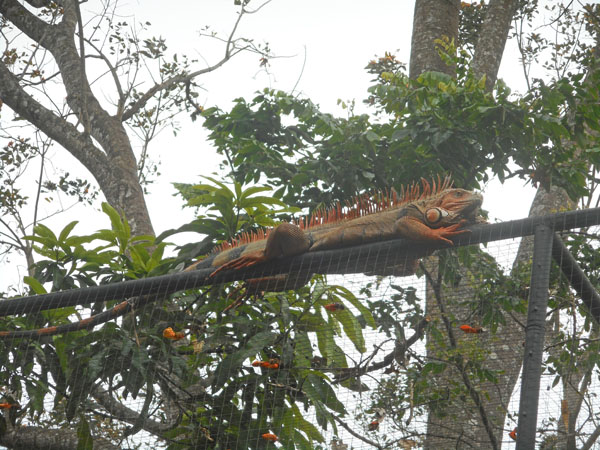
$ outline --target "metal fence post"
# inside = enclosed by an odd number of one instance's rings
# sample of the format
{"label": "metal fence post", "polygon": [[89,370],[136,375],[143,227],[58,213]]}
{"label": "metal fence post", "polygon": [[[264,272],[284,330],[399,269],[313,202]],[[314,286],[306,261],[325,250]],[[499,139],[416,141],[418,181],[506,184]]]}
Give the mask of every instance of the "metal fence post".
{"label": "metal fence post", "polygon": [[527,320],[522,382],[521,386],[516,448],[518,450],[530,450],[535,448],[536,431],[542,358],[544,345],[545,326],[551,261],[552,261],[553,229],[545,224],[540,224],[535,228],[533,257]]}

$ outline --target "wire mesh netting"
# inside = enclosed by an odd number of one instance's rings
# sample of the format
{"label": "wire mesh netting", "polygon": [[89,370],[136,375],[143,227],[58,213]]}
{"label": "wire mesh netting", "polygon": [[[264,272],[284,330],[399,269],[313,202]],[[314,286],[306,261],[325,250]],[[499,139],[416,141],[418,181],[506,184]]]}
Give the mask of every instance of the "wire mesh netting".
{"label": "wire mesh netting", "polygon": [[[180,274],[158,277],[152,285],[120,283],[121,290],[80,289],[71,291],[72,300],[59,299],[63,308],[46,310],[43,296],[19,304],[0,301],[0,311],[7,317],[2,321],[3,409],[9,433],[25,429],[39,440],[48,438],[48,448],[54,448],[46,431],[61,428],[73,431],[61,434],[63,449],[92,438],[102,448],[200,448],[231,449],[262,448],[358,449],[363,448],[513,448],[523,429],[518,430],[522,362],[526,347],[527,301],[531,296],[531,237],[437,251],[384,252],[386,243],[363,246],[359,259],[347,252],[313,267],[300,257],[293,277],[255,270],[240,283],[191,282]],[[546,327],[534,441],[543,448],[593,448],[598,435],[597,370],[598,325],[569,283],[569,278],[554,264],[550,273],[547,311],[542,311]],[[568,244],[593,283],[597,282],[594,230],[569,235]],[[40,331],[15,333],[14,329]]]}

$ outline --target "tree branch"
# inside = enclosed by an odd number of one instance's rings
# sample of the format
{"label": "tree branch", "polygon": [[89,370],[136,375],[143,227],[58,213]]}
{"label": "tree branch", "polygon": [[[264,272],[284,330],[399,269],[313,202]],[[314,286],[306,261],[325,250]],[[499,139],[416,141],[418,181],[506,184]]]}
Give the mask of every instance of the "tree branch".
{"label": "tree branch", "polygon": [[503,54],[505,45],[511,25],[511,21],[517,8],[518,0],[490,0],[475,49],[472,67],[475,74],[478,77],[486,76],[486,89],[491,91],[496,81],[497,75]]}
{"label": "tree branch", "polygon": [[[155,94],[172,86],[179,83],[186,83],[198,76],[206,73],[210,73],[220,67],[241,51],[249,47],[242,47],[235,51],[234,44],[234,36],[236,31],[243,16],[246,12],[243,6],[228,38],[225,47],[225,54],[222,59],[213,65],[193,72],[189,74],[182,74],[171,77],[163,82],[152,87],[128,108],[122,115],[121,120],[126,121],[139,111]],[[261,5],[260,8],[265,5]]]}
{"label": "tree branch", "polygon": [[580,449],[581,450],[590,450],[594,444],[600,436],[600,426],[597,426]]}
{"label": "tree branch", "polygon": [[51,41],[56,26],[48,24],[31,13],[19,3],[15,0],[2,0],[0,3],[0,13],[3,15],[20,30],[24,33],[31,39],[37,42],[47,48],[47,44]]}
{"label": "tree branch", "polygon": [[418,323],[414,333],[410,338],[404,341],[397,340],[396,345],[393,351],[389,353],[380,361],[364,367],[356,367],[352,369],[343,370],[345,371],[333,380],[337,383],[353,377],[359,377],[367,373],[374,371],[379,370],[388,366],[396,359],[403,358],[407,350],[416,342],[421,339],[430,320],[429,316],[425,317]]}
{"label": "tree branch", "polygon": [[332,416],[337,423],[338,423],[347,431],[353,436],[362,441],[380,450],[383,450],[383,447],[374,441],[371,440],[358,433],[346,424],[342,419],[337,416],[332,414]]}
{"label": "tree branch", "polygon": [[[133,410],[125,406],[114,398],[107,390],[97,387],[90,393],[93,397],[101,406],[118,420],[134,424],[139,420],[140,414]],[[177,425],[177,420],[170,423],[161,423],[146,417],[141,428],[155,435],[161,436],[168,431],[172,429]]]}
{"label": "tree branch", "polygon": [[214,71],[228,61],[233,55],[227,55],[216,64],[189,74],[181,74],[172,77],[159,84],[157,84],[151,88],[145,93],[124,112],[121,117],[121,121],[126,121],[139,111],[155,94],[172,86],[175,84],[187,82],[200,75]]}
{"label": "tree branch", "polygon": [[[72,431],[67,429],[49,429],[41,427],[29,426],[23,426],[6,433],[0,437],[0,444],[9,448],[27,448],[33,450],[78,450],[79,438],[76,431]],[[93,447],[94,450],[118,450],[120,447],[114,445],[107,440],[100,438],[94,438]]]}
{"label": "tree branch", "polygon": [[93,143],[88,137],[84,137],[73,125],[59,117],[39,103],[22,88],[15,77],[4,64],[0,64],[0,99],[16,113],[33,124],[48,136],[70,151],[89,171],[97,175],[105,171],[108,164],[106,157]]}

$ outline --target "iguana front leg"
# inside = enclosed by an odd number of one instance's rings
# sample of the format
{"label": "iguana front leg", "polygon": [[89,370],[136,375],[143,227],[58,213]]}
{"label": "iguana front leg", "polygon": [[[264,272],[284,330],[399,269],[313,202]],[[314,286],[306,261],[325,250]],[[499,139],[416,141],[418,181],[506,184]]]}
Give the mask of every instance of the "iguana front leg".
{"label": "iguana front leg", "polygon": [[459,229],[467,224],[468,220],[461,220],[457,223],[445,226],[434,228],[413,217],[408,216],[397,219],[396,226],[399,235],[408,239],[419,241],[444,242],[453,245],[453,242],[447,238],[470,232],[469,230]]}
{"label": "iguana front leg", "polygon": [[272,260],[278,258],[298,255],[308,251],[312,244],[308,235],[297,226],[289,223],[282,223],[270,232],[265,245],[264,249],[251,251],[244,253],[239,257],[223,264],[210,275],[211,277],[224,270],[234,269],[238,269],[251,266],[255,264]]}

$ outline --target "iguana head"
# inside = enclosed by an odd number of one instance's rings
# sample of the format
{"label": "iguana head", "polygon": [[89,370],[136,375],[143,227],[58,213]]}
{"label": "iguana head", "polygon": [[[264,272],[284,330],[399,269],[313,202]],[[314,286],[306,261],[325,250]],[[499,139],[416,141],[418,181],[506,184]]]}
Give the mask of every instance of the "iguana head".
{"label": "iguana head", "polygon": [[457,188],[451,188],[443,191],[436,195],[422,200],[419,206],[425,221],[430,227],[437,228],[447,226],[459,223],[472,224],[484,221],[479,215],[480,207],[483,200],[482,194]]}
{"label": "iguana head", "polygon": [[440,207],[449,212],[459,215],[465,219],[475,221],[483,200],[482,194],[457,188],[451,188],[441,193],[439,202],[436,206]]}

